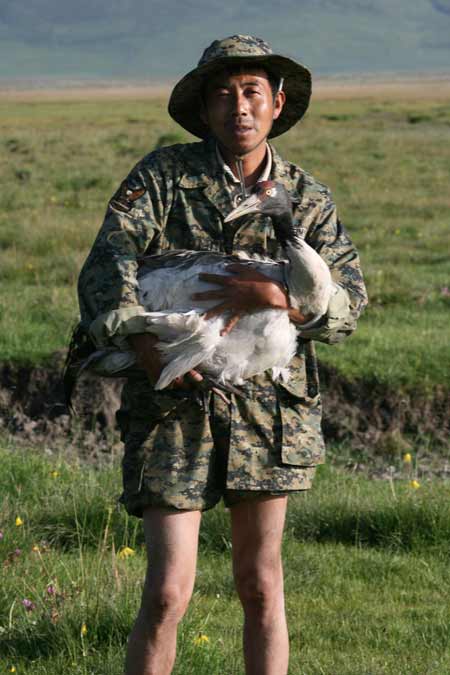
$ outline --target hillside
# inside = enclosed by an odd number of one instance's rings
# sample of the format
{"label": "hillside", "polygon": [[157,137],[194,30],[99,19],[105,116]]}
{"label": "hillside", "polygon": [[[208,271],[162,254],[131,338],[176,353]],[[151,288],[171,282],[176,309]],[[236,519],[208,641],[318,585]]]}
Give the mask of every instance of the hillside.
{"label": "hillside", "polygon": [[403,71],[410,72],[450,71],[450,0],[352,0],[285,0],[278,4],[262,0],[244,5],[239,1],[193,0],[177,3],[172,0],[80,0],[76,3],[62,3],[55,0],[32,0],[27,4],[3,0],[0,7],[0,79],[36,77],[83,78],[116,77],[157,79],[175,77],[198,60],[200,50],[214,38],[236,33],[252,33],[269,39],[277,50],[300,59],[320,74]]}

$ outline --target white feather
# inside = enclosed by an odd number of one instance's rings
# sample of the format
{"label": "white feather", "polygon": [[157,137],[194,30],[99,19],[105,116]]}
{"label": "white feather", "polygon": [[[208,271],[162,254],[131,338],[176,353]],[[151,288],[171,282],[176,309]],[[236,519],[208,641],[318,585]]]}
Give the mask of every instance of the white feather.
{"label": "white feather", "polygon": [[[287,382],[289,375],[288,366],[297,349],[297,331],[285,310],[266,310],[243,316],[228,335],[219,335],[226,322],[223,316],[206,321],[202,314],[219,303],[217,299],[202,302],[191,299],[194,294],[209,290],[217,290],[217,285],[199,280],[201,273],[228,275],[227,265],[236,261],[236,256],[232,257],[209,252],[169,251],[158,256],[149,257],[138,275],[139,299],[146,311],[147,330],[159,337],[158,348],[165,366],[155,388],[162,389],[175,379],[198,367],[204,372],[224,383],[238,384],[255,375],[271,369],[273,378]],[[303,240],[298,238],[286,244],[287,261],[277,261],[261,256],[238,255],[240,262],[276,281],[287,285],[292,306],[313,317],[303,328],[309,326],[327,311],[330,296],[335,289],[327,263]],[[112,357],[110,349],[95,364],[96,371],[117,372],[121,361]],[[128,363],[133,354],[124,351],[123,363]]]}

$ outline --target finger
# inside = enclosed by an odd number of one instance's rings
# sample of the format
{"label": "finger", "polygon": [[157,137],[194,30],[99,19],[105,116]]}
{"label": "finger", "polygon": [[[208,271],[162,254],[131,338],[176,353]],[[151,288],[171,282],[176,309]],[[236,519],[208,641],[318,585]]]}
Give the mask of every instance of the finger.
{"label": "finger", "polygon": [[[254,269],[252,269],[245,265],[240,263],[232,263],[226,267],[227,271],[231,271],[238,275],[238,279],[254,281],[272,281],[272,279]],[[231,278],[236,280],[236,276]]]}
{"label": "finger", "polygon": [[197,383],[201,382],[204,379],[202,375],[197,371],[193,369],[187,373],[187,376]]}
{"label": "finger", "polygon": [[242,316],[242,314],[240,313],[236,313],[231,316],[231,317],[227,322],[222,330],[221,329],[220,335],[223,336],[227,336],[236,325]]}
{"label": "finger", "polygon": [[213,387],[212,390],[215,394],[217,394],[219,398],[223,400],[226,404],[230,404],[231,402],[229,398],[224,394],[224,392],[219,389],[215,387]]}
{"label": "finger", "polygon": [[229,302],[223,302],[207,311],[204,315],[204,319],[207,320],[212,318],[216,316],[218,316],[231,309],[230,304]]}
{"label": "finger", "polygon": [[201,281],[205,281],[210,283],[223,285],[227,285],[230,283],[231,279],[229,276],[216,274],[206,273],[200,273],[198,276]]}
{"label": "finger", "polygon": [[183,388],[184,386],[184,379],[182,376],[178,376],[180,377],[177,377],[173,380],[172,381],[169,386],[170,388],[179,389]]}
{"label": "finger", "polygon": [[196,293],[191,296],[191,299],[196,300],[203,301],[213,299],[222,299],[227,297],[227,293],[223,290],[214,290],[210,291],[207,291]]}

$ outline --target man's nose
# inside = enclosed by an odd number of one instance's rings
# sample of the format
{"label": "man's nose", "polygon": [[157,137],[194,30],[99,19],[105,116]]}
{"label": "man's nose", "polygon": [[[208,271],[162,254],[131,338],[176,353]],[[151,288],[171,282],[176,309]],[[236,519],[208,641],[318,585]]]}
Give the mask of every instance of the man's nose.
{"label": "man's nose", "polygon": [[247,99],[242,92],[236,92],[233,98],[233,109],[232,111],[234,115],[239,116],[244,116],[248,114],[248,103]]}

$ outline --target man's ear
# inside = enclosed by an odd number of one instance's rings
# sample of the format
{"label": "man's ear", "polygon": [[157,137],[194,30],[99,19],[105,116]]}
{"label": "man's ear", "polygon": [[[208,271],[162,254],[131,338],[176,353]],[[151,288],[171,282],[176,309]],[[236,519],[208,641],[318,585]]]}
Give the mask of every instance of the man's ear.
{"label": "man's ear", "polygon": [[285,92],[282,90],[278,92],[277,93],[274,100],[274,107],[273,118],[274,120],[278,118],[282,111],[285,103],[286,101],[286,97]]}

